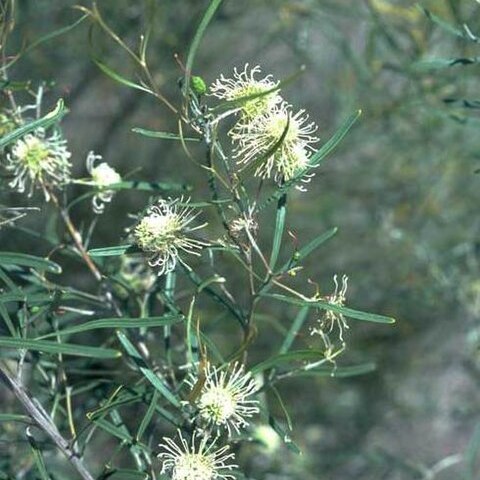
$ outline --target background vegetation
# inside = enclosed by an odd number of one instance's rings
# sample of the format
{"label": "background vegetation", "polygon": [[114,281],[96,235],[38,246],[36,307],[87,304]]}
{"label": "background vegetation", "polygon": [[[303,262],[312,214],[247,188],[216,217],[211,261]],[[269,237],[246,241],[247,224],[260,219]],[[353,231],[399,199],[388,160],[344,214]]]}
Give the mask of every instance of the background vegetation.
{"label": "background vegetation", "polygon": [[[208,83],[248,61],[281,79],[306,64],[306,72],[286,88],[291,101],[306,107],[320,127],[319,136],[325,141],[347,115],[360,107],[364,114],[338,150],[323,165],[306,193],[294,193],[290,199],[290,230],[304,240],[336,225],[339,229],[337,236],[308,261],[307,267],[298,274],[302,282],[309,278],[328,286],[334,273],[347,273],[350,278],[349,298],[356,307],[397,317],[395,327],[361,324],[350,332],[349,348],[341,363],[376,362],[375,372],[349,379],[316,378],[292,380],[279,387],[296,425],[291,435],[304,453],[300,457],[284,449],[248,459],[257,479],[425,479],[480,478],[475,459],[477,436],[480,366],[478,354],[480,294],[478,188],[479,149],[478,122],[478,46],[474,36],[480,29],[480,5],[472,0],[423,0],[418,5],[406,0],[245,0],[225,1],[205,37],[196,61],[198,72]],[[176,121],[150,97],[112,82],[91,60],[87,22],[26,54],[14,69],[14,79],[49,83],[48,99],[64,98],[70,112],[63,122],[77,176],[85,175],[84,159],[88,150],[96,150],[121,173],[137,169],[136,177],[147,181],[167,179],[205,190],[204,179],[174,142],[150,139],[132,133],[133,126],[172,132]],[[173,56],[177,52],[182,59],[208,1],[168,0],[158,2],[150,54],[152,70],[169,98],[179,98],[178,78],[183,74]],[[18,19],[13,41],[17,47],[78,19],[74,1],[24,1],[18,3]],[[124,213],[139,211],[148,197],[121,191],[98,224],[94,247],[117,244],[129,222]],[[98,2],[105,17],[128,42],[138,37],[146,18],[143,2],[118,0]],[[287,325],[293,312],[280,303],[275,314],[265,320],[254,350],[266,349],[274,341],[278,325]],[[0,232],[2,249],[44,254],[43,246],[23,232],[4,229]],[[105,35],[94,33],[95,52],[124,73],[132,72],[121,51]],[[0,464],[13,450],[26,448],[0,423]],[[36,229],[48,219],[48,209],[23,218],[21,226]],[[64,274],[87,288],[90,277],[74,263]],[[3,194],[1,204],[28,205],[25,196]],[[1,392],[2,411],[15,411],[14,400]],[[82,218],[88,204],[75,210],[74,218]]]}

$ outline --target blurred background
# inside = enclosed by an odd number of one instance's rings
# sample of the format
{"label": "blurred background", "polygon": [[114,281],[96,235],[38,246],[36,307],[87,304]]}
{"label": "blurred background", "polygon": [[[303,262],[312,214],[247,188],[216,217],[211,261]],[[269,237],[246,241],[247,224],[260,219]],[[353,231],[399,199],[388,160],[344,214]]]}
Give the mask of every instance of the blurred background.
{"label": "blurred background", "polygon": [[[348,306],[392,316],[398,319],[395,327],[350,322],[349,348],[338,364],[372,361],[378,365],[373,373],[349,379],[299,379],[279,385],[294,422],[292,437],[304,453],[299,457],[281,446],[270,455],[246,459],[258,479],[390,480],[480,478],[472,452],[469,467],[460,455],[475,451],[475,429],[480,420],[480,359],[478,352],[480,337],[479,216],[480,146],[478,107],[478,44],[448,31],[426,15],[420,5],[465,34],[464,23],[472,33],[480,33],[480,5],[474,0],[423,0],[419,4],[406,0],[226,0],[203,40],[194,71],[210,84],[221,72],[228,76],[234,66],[261,65],[264,72],[283,79],[306,64],[306,72],[282,92],[287,100],[308,111],[318,125],[320,139],[325,142],[344,118],[360,107],[364,114],[342,144],[319,169],[307,192],[292,194],[287,226],[303,242],[336,225],[340,232],[308,260],[307,268],[298,274],[304,285],[310,277],[328,291],[334,273],[349,274]],[[87,23],[27,54],[13,71],[12,79],[48,83],[47,105],[63,96],[70,111],[64,122],[77,177],[86,176],[85,156],[92,148],[123,174],[138,169],[132,177],[149,181],[172,180],[189,183],[206,192],[205,176],[191,164],[177,143],[142,137],[131,132],[133,126],[174,132],[176,119],[152,98],[114,83],[91,62]],[[154,36],[149,52],[151,68],[169,99],[180,102],[177,80],[183,73],[173,58],[176,52],[183,59],[207,0],[164,0],[157,5]],[[70,0],[24,0],[18,2],[18,22],[12,43],[17,46],[74,21],[80,14]],[[116,245],[131,221],[125,215],[142,209],[149,196],[120,191],[99,224],[93,246]],[[104,0],[97,2],[106,20],[128,42],[136,42],[146,19],[142,1]],[[96,53],[127,75],[134,76],[122,51],[98,31],[93,36]],[[276,339],[266,321],[255,348],[261,351]],[[274,303],[271,313],[287,326],[292,311]],[[19,241],[0,232],[4,249]],[[74,211],[78,219],[90,209],[88,203]],[[31,214],[26,221],[33,226],[42,219]],[[23,197],[12,195],[12,204],[26,203]],[[458,63],[432,60],[462,58]]]}

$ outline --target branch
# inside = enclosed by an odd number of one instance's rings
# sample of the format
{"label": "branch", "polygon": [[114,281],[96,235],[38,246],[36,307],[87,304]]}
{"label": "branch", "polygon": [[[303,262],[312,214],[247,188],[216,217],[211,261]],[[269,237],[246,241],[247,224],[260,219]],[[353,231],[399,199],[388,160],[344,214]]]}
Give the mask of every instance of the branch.
{"label": "branch", "polygon": [[28,414],[39,428],[52,439],[52,440],[63,453],[77,471],[83,480],[94,480],[94,477],[88,471],[83,462],[71,448],[68,441],[63,437],[51,419],[41,406],[35,403],[30,397],[24,388],[7,370],[0,367],[0,379],[12,392]]}

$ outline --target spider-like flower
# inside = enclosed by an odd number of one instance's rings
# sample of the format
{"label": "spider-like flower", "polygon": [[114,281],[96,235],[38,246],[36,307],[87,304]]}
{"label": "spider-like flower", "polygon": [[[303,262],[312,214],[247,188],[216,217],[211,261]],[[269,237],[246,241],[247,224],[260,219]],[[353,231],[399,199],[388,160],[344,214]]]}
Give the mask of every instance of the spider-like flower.
{"label": "spider-like flower", "polygon": [[[246,419],[259,412],[258,401],[248,398],[253,395],[257,387],[255,382],[250,372],[245,373],[244,367],[238,363],[234,364],[230,371],[220,369],[207,362],[205,369],[205,379],[200,392],[195,402],[199,418],[209,425],[219,429],[224,426],[231,436],[233,431],[240,433],[240,428],[248,425]],[[191,387],[195,388],[196,382],[195,377],[187,380]]]}
{"label": "spider-like flower", "polygon": [[102,162],[95,166],[95,162],[102,159],[102,155],[97,155],[92,151],[90,151],[87,156],[86,163],[87,170],[92,178],[92,184],[96,187],[97,191],[92,200],[93,211],[97,214],[102,214],[105,208],[105,203],[109,203],[112,199],[115,192],[112,190],[108,189],[109,186],[118,183],[122,181],[120,174],[106,162]]}
{"label": "spider-like flower", "polygon": [[247,211],[240,216],[234,219],[230,224],[230,231],[233,236],[237,238],[241,238],[242,236],[250,234],[254,236],[258,230],[259,226],[257,220],[255,216],[255,211],[256,205],[252,205]]}
{"label": "spider-like flower", "polygon": [[232,130],[230,134],[236,146],[234,153],[237,163],[245,166],[254,163],[261,157],[265,157],[256,168],[255,175],[264,178],[269,178],[273,175],[276,181],[288,181],[303,171],[308,164],[311,153],[313,149],[312,144],[319,140],[313,135],[317,128],[314,122],[308,122],[309,117],[303,109],[292,115],[290,106],[285,103],[275,106],[265,114],[257,117],[250,123],[249,128],[242,131]]}
{"label": "spider-like flower", "polygon": [[[234,67],[233,78],[226,78],[223,74],[211,85],[210,90],[212,95],[223,100],[232,101],[239,101],[239,106],[244,121],[249,121],[256,117],[269,111],[272,107],[283,100],[275,89],[279,82],[273,80],[271,74],[261,79],[254,78],[261,73],[261,69],[258,65],[250,69],[247,62],[242,72]],[[269,93],[264,93],[269,91],[274,90]]]}
{"label": "spider-like flower", "polygon": [[[311,335],[318,334],[323,340],[326,350],[326,357],[330,356],[334,350],[334,344],[331,339],[330,336],[336,326],[338,329],[338,334],[342,349],[346,346],[343,334],[344,330],[350,329],[343,314],[341,313],[330,310],[325,310],[322,315],[317,321],[317,325],[311,329]],[[324,297],[325,301],[332,305],[341,307],[345,306],[347,287],[348,289],[348,277],[343,274],[340,287],[337,278],[337,274],[333,278],[335,289],[333,293]]]}
{"label": "spider-like flower", "polygon": [[71,154],[67,149],[66,142],[57,130],[48,137],[44,129],[39,128],[33,133],[26,135],[15,143],[6,157],[7,162],[5,167],[8,171],[13,172],[14,179],[8,185],[22,194],[28,186],[29,191],[28,196],[33,194],[34,188],[38,185],[42,187],[46,200],[50,198],[48,187],[59,187],[70,181],[70,173],[71,165],[69,161]]}
{"label": "spider-like flower", "polygon": [[231,463],[235,458],[234,453],[228,453],[229,445],[215,449],[216,439],[210,442],[207,437],[203,437],[199,441],[196,437],[196,432],[194,432],[190,444],[183,436],[179,429],[178,432],[180,444],[176,443],[173,439],[166,437],[162,438],[165,442],[159,445],[164,451],[157,456],[162,460],[162,474],[169,473],[171,480],[232,480],[236,477],[229,472],[239,467],[235,464]]}
{"label": "spider-like flower", "polygon": [[188,206],[189,200],[181,198],[173,199],[159,199],[156,204],[149,207],[133,229],[133,237],[137,246],[149,256],[149,265],[158,269],[158,276],[173,270],[178,262],[189,268],[181,257],[181,252],[199,256],[199,250],[208,245],[208,243],[192,238],[188,234],[204,227],[206,223],[193,227],[189,226],[200,213],[193,213],[193,208]]}

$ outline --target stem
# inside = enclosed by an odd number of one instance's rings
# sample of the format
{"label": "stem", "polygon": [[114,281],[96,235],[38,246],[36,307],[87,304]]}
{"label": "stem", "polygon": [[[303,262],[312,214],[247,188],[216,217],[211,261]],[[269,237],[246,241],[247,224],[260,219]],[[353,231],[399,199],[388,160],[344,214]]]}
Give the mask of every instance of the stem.
{"label": "stem", "polygon": [[47,435],[51,438],[51,439],[67,458],[68,460],[76,470],[83,480],[94,480],[94,477],[88,471],[83,462],[71,448],[67,440],[61,434],[51,419],[41,406],[32,400],[24,388],[7,370],[0,367],[0,378],[12,392],[28,414],[39,428]]}

